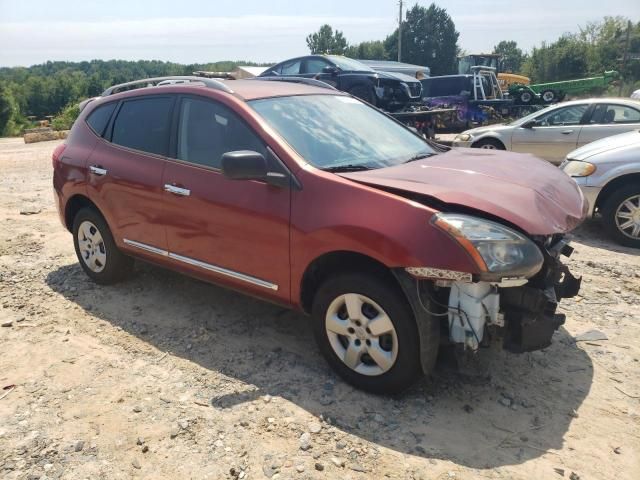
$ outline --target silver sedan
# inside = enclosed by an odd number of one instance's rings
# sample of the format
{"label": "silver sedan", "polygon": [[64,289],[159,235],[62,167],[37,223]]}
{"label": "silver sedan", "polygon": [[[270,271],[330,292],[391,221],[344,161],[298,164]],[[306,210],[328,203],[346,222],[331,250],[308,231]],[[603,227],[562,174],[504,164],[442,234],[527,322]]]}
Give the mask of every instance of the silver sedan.
{"label": "silver sedan", "polygon": [[457,135],[453,142],[453,147],[470,147],[509,150],[533,154],[559,165],[570,151],[599,139],[640,128],[640,101],[620,98],[603,98],[601,99],[586,99],[567,102],[551,106],[505,125],[494,125],[472,129]]}
{"label": "silver sedan", "polygon": [[589,215],[600,214],[604,227],[615,240],[624,245],[640,248],[640,130],[636,130],[597,141],[569,153],[561,168],[577,182],[589,203]]}

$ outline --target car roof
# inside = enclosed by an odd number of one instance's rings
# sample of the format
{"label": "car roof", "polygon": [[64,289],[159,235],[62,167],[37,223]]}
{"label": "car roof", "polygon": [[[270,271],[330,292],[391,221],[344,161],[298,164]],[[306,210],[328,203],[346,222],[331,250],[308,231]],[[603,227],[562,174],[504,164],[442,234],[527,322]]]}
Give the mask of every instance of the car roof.
{"label": "car roof", "polygon": [[203,78],[201,84],[196,77],[189,83],[178,83],[149,86],[143,84],[140,88],[136,88],[115,93],[109,93],[101,95],[100,100],[116,99],[143,95],[150,93],[156,94],[165,93],[188,93],[214,91],[221,91],[245,101],[268,98],[278,97],[308,95],[348,95],[328,85],[324,87],[290,81],[261,79],[259,78],[235,80],[215,79],[213,86],[206,86],[212,80]]}
{"label": "car roof", "polygon": [[621,104],[630,106],[640,108],[640,101],[634,99],[618,97],[607,97],[603,98],[590,98],[573,100],[560,103],[555,106],[566,106],[586,104],[594,103],[595,104],[611,104],[609,103]]}
{"label": "car roof", "polygon": [[231,80],[225,82],[234,92],[237,95],[248,101],[258,99],[285,96],[308,95],[314,94],[331,95],[345,95],[347,94],[334,89],[318,87],[301,83],[296,83],[292,82],[254,79],[246,79],[244,80]]}

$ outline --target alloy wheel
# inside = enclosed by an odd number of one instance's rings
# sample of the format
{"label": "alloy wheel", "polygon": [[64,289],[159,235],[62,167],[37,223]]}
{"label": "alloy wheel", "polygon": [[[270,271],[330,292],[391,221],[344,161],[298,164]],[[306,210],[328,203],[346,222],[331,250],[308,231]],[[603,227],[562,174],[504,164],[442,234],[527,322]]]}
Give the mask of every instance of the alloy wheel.
{"label": "alloy wheel", "polygon": [[615,219],[616,225],[620,232],[626,236],[636,240],[640,239],[640,195],[634,195],[621,202],[615,213]]}
{"label": "alloy wheel", "polygon": [[380,375],[390,370],[396,362],[398,351],[398,339],[393,323],[385,311],[375,302],[366,296],[355,293],[348,293],[339,296],[332,301],[327,310],[325,318],[325,329],[331,346],[334,352],[341,361],[351,369],[363,375],[372,376]]}
{"label": "alloy wheel", "polygon": [[77,232],[78,246],[81,258],[87,267],[92,271],[96,273],[100,272],[105,268],[107,259],[106,250],[103,238],[99,230],[92,222],[85,220],[80,225]]}

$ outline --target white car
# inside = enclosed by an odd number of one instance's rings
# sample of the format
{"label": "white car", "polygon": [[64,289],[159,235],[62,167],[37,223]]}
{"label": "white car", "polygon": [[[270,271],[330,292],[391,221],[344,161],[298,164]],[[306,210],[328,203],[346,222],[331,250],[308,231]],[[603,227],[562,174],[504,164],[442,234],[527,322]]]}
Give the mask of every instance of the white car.
{"label": "white car", "polygon": [[604,98],[602,99],[586,99],[567,102],[548,107],[505,125],[492,125],[468,130],[456,136],[453,142],[453,147],[468,147],[509,150],[533,154],[559,165],[570,151],[599,139],[640,128],[640,101],[621,98]]}
{"label": "white car", "polygon": [[599,213],[606,229],[613,238],[623,245],[640,248],[640,129],[606,138],[589,144],[569,153],[561,168],[578,183],[585,197],[589,202],[589,216]]}

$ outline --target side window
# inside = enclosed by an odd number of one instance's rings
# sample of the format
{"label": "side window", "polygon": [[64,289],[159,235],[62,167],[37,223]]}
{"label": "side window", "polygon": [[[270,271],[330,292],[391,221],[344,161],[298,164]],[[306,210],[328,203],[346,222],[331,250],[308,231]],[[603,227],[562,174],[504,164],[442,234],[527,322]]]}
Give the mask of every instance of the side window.
{"label": "side window", "polygon": [[86,120],[87,123],[96,134],[103,137],[105,129],[114,110],[116,106],[117,102],[112,102],[98,107],[90,114]]}
{"label": "side window", "polygon": [[557,109],[541,116],[536,119],[536,123],[540,126],[559,126],[578,125],[587,109],[589,105],[585,104],[583,105],[575,105]]}
{"label": "side window", "polygon": [[630,107],[621,105],[606,105],[606,110],[600,123],[607,124],[640,123],[640,111]]}
{"label": "side window", "polygon": [[289,62],[287,62],[282,65],[280,73],[283,75],[296,75],[300,73],[301,60],[297,59],[299,60],[293,60]]}
{"label": "side window", "polygon": [[316,58],[308,58],[305,63],[306,67],[305,68],[305,73],[310,74],[316,74],[321,73],[323,68],[330,65],[324,60]]}
{"label": "side window", "polygon": [[172,97],[154,97],[131,100],[124,102],[118,113],[113,126],[112,142],[126,147],[158,155],[168,155],[172,106],[174,101]]}
{"label": "side window", "polygon": [[216,168],[220,168],[222,155],[228,152],[240,150],[249,150],[259,152],[267,157],[267,151],[265,145],[251,129],[234,113],[228,108],[218,103],[212,101],[187,97],[181,101],[180,110],[180,118],[178,131],[177,158],[189,162]]}

